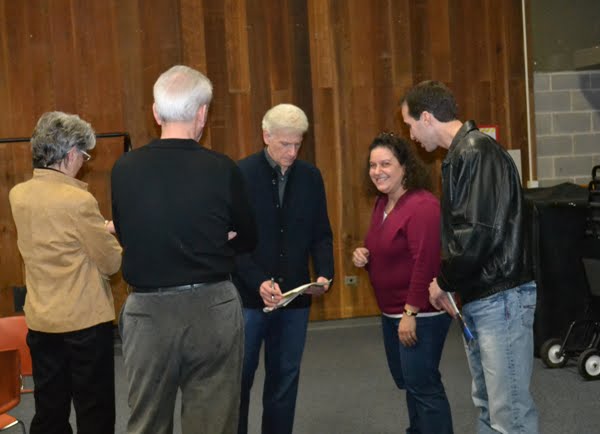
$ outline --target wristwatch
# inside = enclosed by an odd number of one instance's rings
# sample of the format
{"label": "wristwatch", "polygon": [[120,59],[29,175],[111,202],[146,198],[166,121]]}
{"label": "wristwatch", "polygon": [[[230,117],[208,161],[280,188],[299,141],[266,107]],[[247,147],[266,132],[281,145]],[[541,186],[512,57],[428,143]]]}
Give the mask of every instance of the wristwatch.
{"label": "wristwatch", "polygon": [[404,307],[403,313],[409,316],[416,317],[418,314],[419,313],[405,308]]}

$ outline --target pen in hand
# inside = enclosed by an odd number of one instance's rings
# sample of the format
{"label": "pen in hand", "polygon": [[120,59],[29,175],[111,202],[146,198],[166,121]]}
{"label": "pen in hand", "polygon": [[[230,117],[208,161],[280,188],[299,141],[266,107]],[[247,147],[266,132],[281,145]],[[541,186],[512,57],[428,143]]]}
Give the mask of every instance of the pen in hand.
{"label": "pen in hand", "polygon": [[[275,278],[271,277],[271,287],[272,291],[273,291],[274,291],[275,287],[274,286],[274,279]],[[274,296],[273,292],[272,292],[271,296],[271,300],[274,300]]]}
{"label": "pen in hand", "polygon": [[475,339],[471,331],[464,320],[461,313],[456,304],[454,298],[450,292],[446,292],[447,296],[449,300],[456,315],[456,319],[457,319],[460,325],[463,332],[463,335],[468,346],[472,346]]}

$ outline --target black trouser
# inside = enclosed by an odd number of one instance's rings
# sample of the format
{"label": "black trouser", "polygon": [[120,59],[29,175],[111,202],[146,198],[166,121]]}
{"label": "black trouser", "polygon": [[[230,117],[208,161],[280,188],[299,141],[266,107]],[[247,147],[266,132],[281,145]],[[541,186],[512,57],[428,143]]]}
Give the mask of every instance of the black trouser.
{"label": "black trouser", "polygon": [[29,330],[26,340],[32,354],[35,407],[35,414],[31,424],[30,434],[73,434],[69,422],[71,399],[75,408],[78,434],[114,434],[115,418],[114,351],[112,322],[100,324],[83,330],[64,333],[47,333]]}

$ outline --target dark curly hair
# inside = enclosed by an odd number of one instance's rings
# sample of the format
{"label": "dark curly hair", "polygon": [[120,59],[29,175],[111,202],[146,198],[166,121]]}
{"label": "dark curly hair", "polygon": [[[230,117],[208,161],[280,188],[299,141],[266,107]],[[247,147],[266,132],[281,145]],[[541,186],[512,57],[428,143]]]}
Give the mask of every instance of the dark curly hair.
{"label": "dark curly hair", "polygon": [[369,190],[374,193],[381,194],[374,186],[370,178],[369,173],[370,159],[371,151],[377,148],[385,148],[391,151],[405,171],[405,176],[402,182],[403,186],[406,190],[425,189],[431,192],[431,180],[429,172],[423,163],[416,154],[409,142],[391,132],[382,132],[373,141],[369,147],[369,154],[367,158],[367,176],[370,187]]}

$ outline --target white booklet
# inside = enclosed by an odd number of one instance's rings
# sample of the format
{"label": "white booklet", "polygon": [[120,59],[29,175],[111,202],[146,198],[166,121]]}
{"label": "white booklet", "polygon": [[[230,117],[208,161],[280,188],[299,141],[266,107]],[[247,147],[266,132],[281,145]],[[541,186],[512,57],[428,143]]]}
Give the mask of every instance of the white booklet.
{"label": "white booklet", "polygon": [[323,282],[311,282],[304,284],[282,294],[282,298],[275,306],[271,307],[264,307],[262,312],[268,313],[273,311],[281,307],[285,307],[298,296],[306,292],[307,289],[313,286],[322,287],[331,284],[332,280],[330,279]]}

